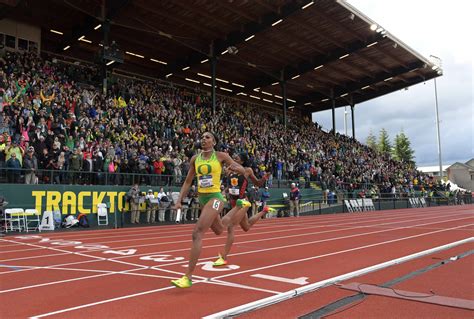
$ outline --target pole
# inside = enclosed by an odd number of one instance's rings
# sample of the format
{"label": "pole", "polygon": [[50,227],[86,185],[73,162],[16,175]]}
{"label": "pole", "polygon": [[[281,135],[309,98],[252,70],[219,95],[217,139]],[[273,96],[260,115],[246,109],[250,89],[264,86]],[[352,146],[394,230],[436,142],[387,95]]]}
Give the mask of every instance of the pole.
{"label": "pole", "polygon": [[283,101],[283,119],[285,130],[287,126],[287,94],[286,85],[286,81],[281,81],[280,83],[281,85]]}
{"label": "pole", "polygon": [[214,116],[216,112],[216,66],[217,60],[215,57],[211,57],[211,81],[212,89],[211,93],[212,101],[212,109]]}
{"label": "pole", "polygon": [[347,111],[347,106],[345,106],[344,109],[344,131],[346,136],[348,135],[347,126],[347,116],[348,112]]}
{"label": "pole", "polygon": [[334,92],[335,91],[331,90],[331,94],[332,110],[332,123],[333,135],[336,135],[336,131],[335,116],[335,99]]}
{"label": "pole", "polygon": [[437,86],[436,78],[434,78],[435,98],[435,104],[436,124],[437,132],[438,152],[439,168],[439,172],[440,180],[444,179],[443,178],[442,161],[441,148],[440,131],[438,105]]}
{"label": "pole", "polygon": [[355,116],[354,111],[354,104],[351,104],[351,112],[352,128],[352,136],[354,140],[355,138],[355,121],[354,114]]}
{"label": "pole", "polygon": [[[443,179],[442,160],[441,145],[440,132],[440,124],[438,108],[437,82],[435,76],[434,80],[435,106],[436,124],[437,134],[438,150],[439,172],[440,180],[442,180]],[[440,58],[436,56],[432,55],[429,56],[432,60],[433,66],[433,70],[439,70],[437,74],[442,74],[442,70],[441,73],[440,73],[442,62]]]}

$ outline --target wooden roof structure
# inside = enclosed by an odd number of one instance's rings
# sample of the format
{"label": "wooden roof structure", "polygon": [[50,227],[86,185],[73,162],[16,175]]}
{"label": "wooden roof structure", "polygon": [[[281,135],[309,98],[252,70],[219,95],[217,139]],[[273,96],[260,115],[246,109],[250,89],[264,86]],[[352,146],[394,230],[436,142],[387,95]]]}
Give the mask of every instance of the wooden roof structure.
{"label": "wooden roof structure", "polygon": [[[286,83],[288,106],[306,114],[332,108],[332,97],[336,107],[360,103],[442,75],[442,70],[402,42],[344,0],[162,0],[158,1],[136,0],[57,0],[25,1],[12,0],[4,2],[1,16],[42,27],[42,50],[55,52],[92,62],[101,49],[99,45],[104,38],[104,26],[111,25],[108,34],[109,43],[114,40],[125,53],[124,64],[113,64],[108,67],[193,86],[210,91],[211,59],[216,58],[216,88],[218,93],[281,109],[283,105],[281,83]],[[50,30],[61,31],[61,35]]]}

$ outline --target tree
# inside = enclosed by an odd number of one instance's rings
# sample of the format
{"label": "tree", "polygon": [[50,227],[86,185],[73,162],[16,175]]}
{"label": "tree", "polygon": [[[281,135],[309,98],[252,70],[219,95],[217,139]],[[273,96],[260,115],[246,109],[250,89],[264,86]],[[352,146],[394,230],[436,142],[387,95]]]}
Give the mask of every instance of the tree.
{"label": "tree", "polygon": [[401,133],[396,135],[395,140],[395,144],[393,148],[392,153],[393,157],[399,161],[401,161],[407,163],[414,163],[414,152],[410,145],[412,145],[411,144],[408,138],[405,134],[404,134],[403,129]]}
{"label": "tree", "polygon": [[370,148],[374,150],[377,150],[376,138],[373,134],[371,129],[370,131],[366,141],[366,145]]}
{"label": "tree", "polygon": [[378,145],[377,143],[377,148],[379,152],[384,153],[389,153],[390,155],[391,149],[391,145],[387,131],[383,128],[380,131]]}

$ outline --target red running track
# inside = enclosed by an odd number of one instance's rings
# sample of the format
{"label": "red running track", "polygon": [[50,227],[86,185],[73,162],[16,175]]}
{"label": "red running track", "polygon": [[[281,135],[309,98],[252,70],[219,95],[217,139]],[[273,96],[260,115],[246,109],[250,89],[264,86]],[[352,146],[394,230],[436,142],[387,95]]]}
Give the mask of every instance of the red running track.
{"label": "red running track", "polygon": [[[185,225],[43,234],[32,236],[11,236],[0,240],[0,303],[2,307],[2,317],[9,318],[45,317],[70,318],[198,318],[281,293],[295,288],[436,247],[472,237],[474,232],[474,209],[473,205],[399,210],[262,220],[247,233],[237,230],[235,244],[229,259],[230,264],[225,268],[213,269],[209,264],[223,247],[225,237],[208,234],[203,243],[204,247],[192,288],[183,290],[170,286],[169,281],[180,276],[185,271],[190,245],[192,225]],[[331,303],[341,294],[335,287],[325,298]],[[303,314],[281,311],[279,318],[292,318]],[[288,311],[299,298],[284,303]],[[465,282],[472,282],[472,273],[465,273]],[[396,313],[386,310],[383,317],[389,318]],[[313,310],[319,307],[318,302],[309,304]],[[444,310],[453,315],[456,310]],[[282,304],[267,309],[278,309]]]}

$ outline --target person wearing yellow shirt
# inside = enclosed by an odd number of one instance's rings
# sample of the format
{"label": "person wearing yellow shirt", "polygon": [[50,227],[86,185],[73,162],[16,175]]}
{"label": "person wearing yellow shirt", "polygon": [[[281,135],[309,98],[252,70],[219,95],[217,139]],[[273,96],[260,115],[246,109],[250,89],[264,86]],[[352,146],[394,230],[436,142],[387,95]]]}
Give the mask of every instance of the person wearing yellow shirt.
{"label": "person wearing yellow shirt", "polygon": [[175,209],[181,209],[183,198],[187,195],[194,178],[196,177],[198,189],[198,198],[201,208],[201,215],[193,230],[192,239],[193,239],[189,262],[185,275],[181,278],[170,282],[178,288],[188,288],[192,286],[192,275],[202,250],[202,239],[210,227],[216,235],[220,235],[224,230],[233,227],[235,211],[226,215],[221,219],[220,214],[224,208],[225,200],[221,192],[221,175],[224,164],[228,171],[232,171],[248,177],[249,172],[245,170],[243,166],[234,161],[227,153],[215,151],[217,140],[214,134],[210,132],[206,132],[202,135],[201,142],[201,152],[190,159],[190,168],[175,204]]}

